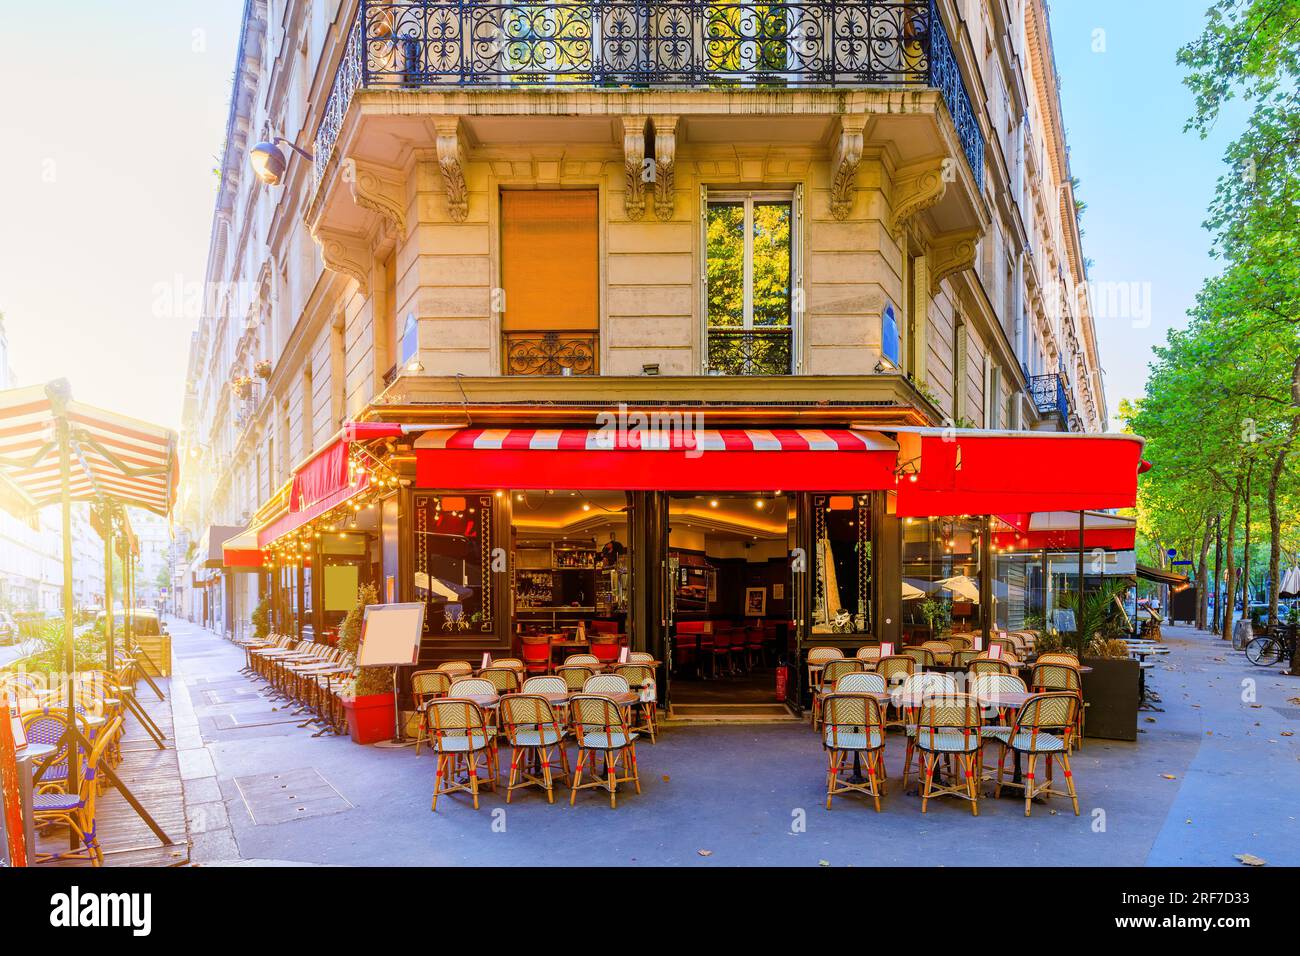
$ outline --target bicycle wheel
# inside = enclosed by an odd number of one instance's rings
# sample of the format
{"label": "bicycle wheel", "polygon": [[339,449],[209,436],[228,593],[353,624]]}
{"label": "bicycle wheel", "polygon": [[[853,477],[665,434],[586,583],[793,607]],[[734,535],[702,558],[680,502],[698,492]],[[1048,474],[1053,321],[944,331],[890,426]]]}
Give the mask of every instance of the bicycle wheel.
{"label": "bicycle wheel", "polygon": [[1260,666],[1269,666],[1277,663],[1283,658],[1283,648],[1279,641],[1271,637],[1259,637],[1249,642],[1245,649],[1246,658],[1253,664]]}

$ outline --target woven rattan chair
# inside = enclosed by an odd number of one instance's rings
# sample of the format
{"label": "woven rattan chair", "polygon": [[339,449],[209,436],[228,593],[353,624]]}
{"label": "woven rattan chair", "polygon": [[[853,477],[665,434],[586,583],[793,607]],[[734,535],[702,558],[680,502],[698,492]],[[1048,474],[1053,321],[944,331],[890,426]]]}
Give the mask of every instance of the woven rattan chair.
{"label": "woven rattan chair", "polygon": [[437,670],[445,672],[453,675],[468,674],[473,672],[473,666],[467,661],[460,660],[458,661],[449,661],[438,665]]}
{"label": "woven rattan chair", "polygon": [[[570,698],[570,716],[579,753],[569,800],[574,805],[578,790],[599,787],[607,788],[611,808],[616,808],[616,791],[619,783],[634,782],[636,793],[641,793],[635,747],[637,735],[627,727],[619,707],[606,696],[579,694]],[[590,766],[595,779],[586,784],[582,784],[582,774],[585,766]],[[600,768],[603,762],[605,778],[600,780]],[[622,775],[618,774],[621,763]]]}
{"label": "woven rattan chair", "polygon": [[[909,656],[900,654],[881,657],[875,670],[886,680],[887,687],[894,687],[900,685],[918,669],[915,659]],[[886,707],[886,729],[893,727],[902,728],[905,723],[901,709],[891,704]]]}
{"label": "woven rattan chair", "polygon": [[813,647],[807,653],[806,662],[808,670],[808,685],[815,692],[821,690],[821,668],[829,661],[842,658],[844,653],[837,647]]}
{"label": "woven rattan chair", "polygon": [[617,665],[615,669],[615,674],[625,679],[632,691],[638,694],[639,700],[635,710],[636,715],[631,730],[648,734],[653,745],[656,741],[657,725],[657,691],[654,668],[643,663]]}
{"label": "woven rattan chair", "polygon": [[493,687],[498,695],[512,694],[518,692],[520,688],[520,670],[494,665],[482,670],[478,675],[480,679],[487,680]]}
{"label": "woven rattan chair", "polygon": [[909,646],[901,649],[901,654],[910,657],[915,660],[918,668],[932,667],[937,664],[936,656],[933,650],[926,646]]}
{"label": "woven rattan chair", "polygon": [[568,694],[569,690],[563,678],[558,676],[551,675],[528,677],[522,687],[522,694]]}
{"label": "woven rattan chair", "polygon": [[506,802],[510,804],[513,791],[529,786],[540,786],[545,790],[548,803],[554,803],[552,770],[560,769],[567,784],[571,778],[564,740],[567,732],[547,700],[541,696],[515,694],[501,699],[500,719],[511,747],[510,771],[506,791]]}
{"label": "woven rattan chair", "polygon": [[970,662],[978,658],[981,653],[970,649],[963,649],[959,650],[954,650],[951,660],[952,666],[965,667],[969,667]]}
{"label": "woven rattan chair", "polygon": [[[55,753],[41,761],[35,769],[33,784],[37,793],[53,791],[61,792],[66,790],[68,773],[68,754],[73,744],[68,729],[66,710],[44,709],[25,713],[20,716],[28,743],[45,744],[56,748]],[[83,713],[79,711],[75,715],[77,729],[84,738],[90,740],[91,734]],[[82,749],[77,745],[78,753]],[[82,752],[81,760],[86,756]]]}
{"label": "woven rattan chair", "polygon": [[[428,706],[431,745],[438,758],[431,809],[436,812],[438,797],[444,793],[467,792],[472,796],[474,810],[479,808],[479,767],[484,764],[486,784],[495,790],[498,777],[498,763],[495,732],[488,725],[482,708],[470,700],[446,698],[431,701]],[[467,782],[457,782],[456,775],[462,771],[467,775]]]}
{"label": "woven rattan chair", "polygon": [[881,653],[880,645],[864,645],[858,649],[855,655],[857,659],[864,661],[868,669],[874,669],[880,659]]}
{"label": "woven rattan chair", "polygon": [[33,853],[36,863],[66,859],[89,859],[94,867],[102,866],[103,851],[98,841],[96,809],[96,798],[100,785],[98,772],[105,755],[114,744],[122,729],[122,718],[116,716],[102,728],[89,755],[82,763],[78,794],[49,790],[35,794],[32,799],[33,820],[34,826],[66,825],[80,842],[79,847],[56,853]]}
{"label": "woven rattan chair", "polygon": [[839,658],[831,660],[826,663],[822,673],[819,689],[814,692],[811,719],[813,729],[817,730],[820,726],[822,702],[826,695],[834,692],[836,682],[846,675],[855,672],[862,672],[865,668],[864,661],[854,658]]}
{"label": "woven rattan chair", "polygon": [[501,658],[492,660],[489,666],[493,668],[507,668],[515,671],[521,674],[525,672],[525,665],[523,660],[518,658]]}
{"label": "woven rattan chair", "polygon": [[[492,682],[484,678],[466,677],[461,677],[452,681],[447,696],[452,698],[465,697],[483,697],[500,696]],[[497,704],[478,704],[483,713],[488,727],[495,734],[497,726]]]}
{"label": "woven rattan chair", "polygon": [[635,664],[647,664],[652,665],[656,663],[654,655],[646,652],[630,652],[628,656],[628,663]]}
{"label": "woven rattan chair", "polygon": [[942,641],[935,640],[924,642],[920,647],[930,650],[937,665],[947,665],[951,663],[954,646],[946,640]]}
{"label": "woven rattan chair", "polygon": [[[980,674],[969,677],[968,692],[979,700],[983,709],[984,720],[981,726],[981,735],[985,740],[992,739],[999,740],[1006,739],[1016,708],[1004,705],[991,705],[985,701],[1006,693],[1023,694],[1027,692],[1025,682],[1017,676],[1005,674]],[[983,770],[987,772],[990,768],[982,766]]]}
{"label": "woven rattan chair", "polygon": [[411,691],[419,718],[415,748],[415,754],[418,756],[422,742],[428,739],[427,703],[431,700],[447,696],[452,682],[451,676],[447,672],[432,670],[421,670],[411,674]]}
{"label": "woven rattan chair", "polygon": [[1037,664],[1062,664],[1077,668],[1080,663],[1078,657],[1072,653],[1056,651],[1044,653],[1038,656],[1035,662]]}
{"label": "woven rattan chair", "polygon": [[[981,717],[978,701],[968,695],[954,694],[931,697],[924,700],[917,714],[916,748],[920,754],[923,771],[921,811],[926,813],[929,799],[946,795],[952,795],[970,801],[973,816],[977,815],[981,775],[979,769],[982,740],[980,733]],[[941,759],[946,763],[949,780],[947,785],[936,784],[935,777]]]}
{"label": "woven rattan chair", "polygon": [[624,677],[617,674],[597,674],[587,679],[583,688],[583,693],[590,695],[594,694],[605,695],[630,693],[630,687],[628,682]]}
{"label": "woven rattan chair", "polygon": [[1080,703],[1076,713],[1076,734],[1071,737],[1072,745],[1081,747],[1085,731],[1086,705],[1083,700],[1082,679],[1076,659],[1058,663],[1044,662],[1040,658],[1031,671],[1031,676],[1028,682],[1031,691],[1035,694],[1062,691],[1074,694]]}
{"label": "woven rattan chair", "polygon": [[893,694],[894,705],[901,712],[903,725],[907,741],[902,782],[905,788],[916,748],[916,740],[918,728],[917,717],[921,704],[926,698],[934,696],[954,696],[957,692],[957,682],[952,675],[935,672],[923,672],[909,676]]}
{"label": "woven rattan chair", "polygon": [[876,672],[858,671],[843,675],[836,683],[834,692],[838,694],[865,693],[885,693],[887,689],[884,678]]}
{"label": "woven rattan chair", "polygon": [[595,655],[589,654],[574,654],[567,657],[564,662],[564,666],[587,666],[597,671],[600,667],[600,660]]}
{"label": "woven rattan chair", "polygon": [[[1025,815],[1030,817],[1033,798],[1037,796],[1069,796],[1075,815],[1079,816],[1079,804],[1069,761],[1070,739],[1074,733],[1079,705],[1078,697],[1068,692],[1050,692],[1035,695],[1021,707],[1004,739],[997,738],[1000,746],[994,796],[999,796],[1003,786],[1017,786],[1023,789],[1025,800]],[[1027,762],[1021,784],[1003,779],[1005,759],[1009,752],[1019,752]],[[1053,761],[1061,763],[1066,785],[1065,792],[1053,788]],[[1039,784],[1036,775],[1037,763],[1040,757],[1045,758],[1045,779]]]}
{"label": "woven rattan chair", "polygon": [[[885,733],[881,708],[875,698],[857,694],[829,693],[824,700],[824,727],[823,744],[828,756],[826,809],[831,809],[834,795],[855,792],[867,794],[872,797],[876,811],[880,812],[880,799],[885,787],[884,755]],[[846,770],[852,771],[855,763],[845,759],[858,754],[867,778],[860,783],[844,775]],[[849,680],[857,675],[849,674],[843,680]]]}
{"label": "woven rattan chair", "polygon": [[971,637],[964,635],[947,635],[943,638],[943,642],[948,644],[954,652],[969,649],[973,646]]}
{"label": "woven rattan chair", "polygon": [[562,665],[556,669],[556,675],[565,681],[566,687],[570,693],[581,692],[587,680],[595,674],[595,670],[591,666],[581,665],[567,665]]}
{"label": "woven rattan chair", "polygon": [[969,661],[967,667],[968,674],[972,676],[987,674],[1000,674],[1011,675],[1014,671],[1009,662],[1001,659],[993,659],[981,655]]}

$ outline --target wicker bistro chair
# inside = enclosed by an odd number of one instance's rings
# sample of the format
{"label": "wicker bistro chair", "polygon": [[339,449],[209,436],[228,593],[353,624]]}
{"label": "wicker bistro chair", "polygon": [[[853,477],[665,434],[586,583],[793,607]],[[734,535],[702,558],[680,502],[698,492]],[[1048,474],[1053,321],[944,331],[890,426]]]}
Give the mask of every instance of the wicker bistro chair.
{"label": "wicker bistro chair", "polygon": [[851,673],[864,671],[865,667],[864,661],[854,658],[838,658],[827,662],[822,673],[820,688],[814,692],[811,719],[813,729],[817,730],[820,726],[823,700],[826,695],[834,692],[837,682],[844,676]]}
{"label": "wicker bistro chair", "polygon": [[521,684],[520,671],[508,667],[500,666],[494,665],[481,671],[478,677],[490,682],[499,696],[518,692]]}
{"label": "wicker bistro chair", "polygon": [[493,668],[506,668],[511,669],[521,674],[525,672],[525,664],[523,660],[518,658],[499,658],[491,661],[489,666]]}
{"label": "wicker bistro chair", "polygon": [[1071,737],[1072,746],[1081,747],[1085,731],[1086,705],[1083,699],[1082,680],[1076,660],[1066,663],[1045,663],[1040,660],[1032,668],[1029,686],[1034,694],[1058,691],[1068,692],[1075,695],[1079,703],[1076,713],[1076,734]]}
{"label": "wicker bistro chair", "polygon": [[[469,792],[472,797],[474,809],[479,809],[479,763],[484,762],[486,784],[495,790],[499,774],[495,731],[487,723],[483,710],[474,701],[450,697],[431,701],[428,706],[431,745],[438,758],[431,808],[435,813],[439,795],[456,792]],[[466,782],[457,782],[456,774],[463,771],[467,776]]]}
{"label": "wicker bistro chair", "polygon": [[925,641],[920,647],[930,650],[933,655],[937,665],[950,665],[954,649],[954,645],[946,640],[940,641]]}
{"label": "wicker bistro chair", "polygon": [[[823,700],[824,728],[823,745],[828,755],[826,808],[830,810],[834,795],[856,792],[872,796],[876,812],[880,812],[880,799],[885,787],[884,749],[885,733],[881,707],[874,698],[860,694],[832,692]],[[843,775],[846,769],[853,770],[853,762],[846,763],[846,758],[855,754],[860,757],[860,763],[865,764],[866,780],[859,783]],[[848,674],[842,680],[849,681],[858,675]]]}
{"label": "wicker bistro chair", "polygon": [[[1004,674],[981,674],[969,676],[968,692],[982,703],[984,719],[981,729],[981,735],[986,741],[990,739],[998,740],[1005,739],[1014,716],[1015,708],[1000,705],[996,706],[983,703],[986,699],[1005,693],[1023,694],[1027,692],[1025,682],[1017,676]],[[987,774],[990,768],[982,764],[981,769]]]}
{"label": "wicker bistro chair", "polygon": [[[463,677],[453,680],[448,690],[448,697],[500,696],[492,682],[483,678]],[[495,735],[497,731],[497,705],[479,705],[483,712],[488,729]]]}
{"label": "wicker bistro chair", "polygon": [[1049,652],[1039,655],[1036,659],[1035,664],[1064,664],[1064,665],[1077,668],[1080,663],[1077,656],[1068,652]]}
{"label": "wicker bistro chair", "polygon": [[582,690],[584,694],[594,694],[601,695],[630,693],[630,687],[626,678],[616,674],[597,674],[587,679]]}
{"label": "wicker bistro chair", "polygon": [[[616,792],[618,783],[634,782],[636,793],[641,794],[635,748],[635,742],[638,735],[627,727],[620,709],[610,698],[598,695],[578,694],[570,698],[570,716],[578,749],[578,756],[570,796],[571,807],[575,804],[577,792],[582,789],[605,787],[608,791],[611,810],[616,807]],[[583,768],[591,765],[594,780],[586,784],[582,783]],[[601,781],[597,755],[603,755],[605,779]],[[621,762],[623,774],[618,773]]]}
{"label": "wicker bistro chair", "polygon": [[991,637],[987,646],[1001,646],[1006,654],[1010,655],[1013,659],[1018,658],[1021,652],[1014,641],[1006,637]]}
{"label": "wicker bistro chair", "polygon": [[855,655],[857,659],[862,660],[868,669],[874,669],[877,665],[881,656],[881,649],[879,645],[864,645],[858,649]]}
{"label": "wicker bistro chair", "polygon": [[472,674],[473,668],[469,661],[458,660],[456,661],[449,661],[438,665],[436,669],[453,675]]}
{"label": "wicker bistro chair", "polygon": [[[44,744],[56,747],[56,752],[39,764],[35,769],[33,783],[36,793],[67,791],[68,757],[73,745],[72,735],[68,733],[67,713],[65,709],[43,709],[38,711],[29,711],[21,715],[25,736],[29,742]],[[91,733],[82,713],[78,712],[75,716],[78,730],[84,739],[91,740]],[[77,748],[80,757],[84,762],[84,755],[78,743]]]}
{"label": "wicker bistro chair", "polygon": [[528,677],[522,687],[522,694],[569,694],[569,689],[563,677],[551,675]]}
{"label": "wicker bistro chair", "polygon": [[419,718],[414,755],[418,756],[421,744],[429,738],[429,732],[427,712],[427,705],[431,700],[447,696],[452,682],[450,675],[443,671],[431,670],[421,670],[411,674],[411,691]]}
{"label": "wicker bistro chair", "polygon": [[948,635],[943,638],[943,643],[947,643],[954,652],[965,650],[969,650],[973,645],[972,638],[966,635]]}
{"label": "wicker bistro chair", "polygon": [[648,734],[653,745],[656,741],[657,725],[657,691],[654,668],[648,664],[637,663],[618,665],[615,670],[616,675],[625,679],[631,691],[636,692],[639,698],[635,711],[637,715],[630,729]]}
{"label": "wicker bistro chair", "polygon": [[[1069,762],[1069,751],[1079,708],[1079,699],[1070,692],[1058,691],[1034,695],[1021,707],[1010,728],[995,738],[1001,746],[995,785],[995,796],[999,796],[1002,786],[1018,786],[1023,789],[1025,800],[1025,815],[1030,816],[1033,797],[1044,795],[1069,796],[1075,815],[1079,815],[1078,799]],[[1027,763],[1022,784],[1003,780],[1005,758],[1009,752],[1016,752],[1026,757]],[[1066,791],[1053,789],[1053,761],[1061,763],[1066,785]],[[1037,760],[1045,757],[1046,775],[1042,783],[1036,783]]]}
{"label": "wicker bistro chair", "polygon": [[865,671],[857,671],[843,675],[836,683],[834,693],[840,694],[885,693],[887,689],[884,678],[877,673]]}
{"label": "wicker bistro chair", "polygon": [[506,791],[506,802],[510,804],[513,791],[529,786],[540,786],[545,790],[548,803],[554,804],[552,771],[559,768],[567,785],[571,777],[564,740],[568,732],[545,697],[522,694],[513,694],[502,699],[500,716],[511,749],[510,771]]}
{"label": "wicker bistro chair", "polygon": [[979,657],[981,653],[970,649],[961,649],[953,651],[951,662],[953,666],[965,667],[969,668],[970,663]]}
{"label": "wicker bistro chair", "polygon": [[564,666],[584,666],[589,667],[594,671],[599,669],[601,665],[599,658],[591,654],[574,654],[567,657],[564,662]]}
{"label": "wicker bistro chair", "polygon": [[915,660],[918,668],[932,667],[937,664],[936,656],[934,652],[930,647],[924,646],[909,646],[901,649],[901,654],[910,657]]}
{"label": "wicker bistro chair", "polygon": [[630,652],[628,656],[628,663],[633,664],[642,664],[653,665],[657,663],[653,654],[645,652]]}
{"label": "wicker bistro chair", "polygon": [[114,744],[122,729],[122,717],[115,717],[101,730],[88,757],[82,764],[78,794],[54,791],[46,791],[33,795],[33,821],[35,826],[66,825],[80,841],[80,847],[57,853],[34,853],[35,862],[78,858],[89,859],[95,867],[103,865],[103,851],[98,842],[96,821],[96,796],[99,789],[98,770],[108,751]]}
{"label": "wicker bistro chair", "polygon": [[[901,712],[904,731],[907,738],[902,783],[905,788],[913,757],[917,753],[918,716],[921,704],[931,696],[952,697],[958,693],[957,682],[952,675],[935,672],[924,672],[908,676],[894,694],[893,705]],[[924,767],[923,761],[918,760],[918,770]]]}
{"label": "wicker bistro chair", "polygon": [[977,656],[969,661],[967,665],[968,674],[972,676],[987,674],[994,674],[1013,675],[1013,669],[1008,661],[999,659],[994,659],[983,656]]}
{"label": "wicker bistro chair", "polygon": [[[922,813],[926,812],[929,799],[950,794],[970,801],[972,814],[977,816],[980,785],[981,725],[980,705],[976,699],[967,695],[953,694],[929,697],[922,702],[917,715],[916,747],[920,754],[924,773],[921,795]],[[946,787],[935,783],[936,768],[942,758],[948,765],[949,782]]]}
{"label": "wicker bistro chair", "polygon": [[[917,666],[914,658],[904,655],[891,655],[880,658],[875,671],[884,678],[888,688],[902,683],[910,676],[916,672]],[[886,729],[893,727],[903,728],[905,724],[901,708],[895,706],[891,703],[886,709]],[[889,716],[892,711],[894,718]]]}
{"label": "wicker bistro chair", "polygon": [[572,665],[566,664],[556,668],[556,676],[564,680],[567,690],[571,693],[581,692],[587,680],[595,674],[595,670],[591,666],[583,665]]}
{"label": "wicker bistro chair", "polygon": [[821,690],[821,680],[820,669],[829,661],[842,658],[844,653],[837,647],[813,647],[807,652],[806,661],[808,669],[808,686],[815,692]]}

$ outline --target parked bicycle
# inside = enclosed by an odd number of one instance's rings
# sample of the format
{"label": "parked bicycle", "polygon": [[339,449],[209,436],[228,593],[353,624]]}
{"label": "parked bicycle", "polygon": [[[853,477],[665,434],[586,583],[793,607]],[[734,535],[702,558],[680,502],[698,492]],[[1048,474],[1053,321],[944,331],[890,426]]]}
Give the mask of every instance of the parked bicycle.
{"label": "parked bicycle", "polygon": [[1285,661],[1289,662],[1295,654],[1297,637],[1295,625],[1270,629],[1268,634],[1255,638],[1248,642],[1245,648],[1245,655],[1250,662],[1258,666],[1270,666]]}

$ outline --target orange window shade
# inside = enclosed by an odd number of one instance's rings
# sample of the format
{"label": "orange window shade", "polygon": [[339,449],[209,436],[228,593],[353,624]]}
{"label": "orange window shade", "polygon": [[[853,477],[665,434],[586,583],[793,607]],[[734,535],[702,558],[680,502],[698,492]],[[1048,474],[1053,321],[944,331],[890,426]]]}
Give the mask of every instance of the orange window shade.
{"label": "orange window shade", "polygon": [[528,191],[502,191],[502,279],[505,296],[503,327],[506,331],[565,330],[594,330],[599,328],[597,197],[596,190]]}

